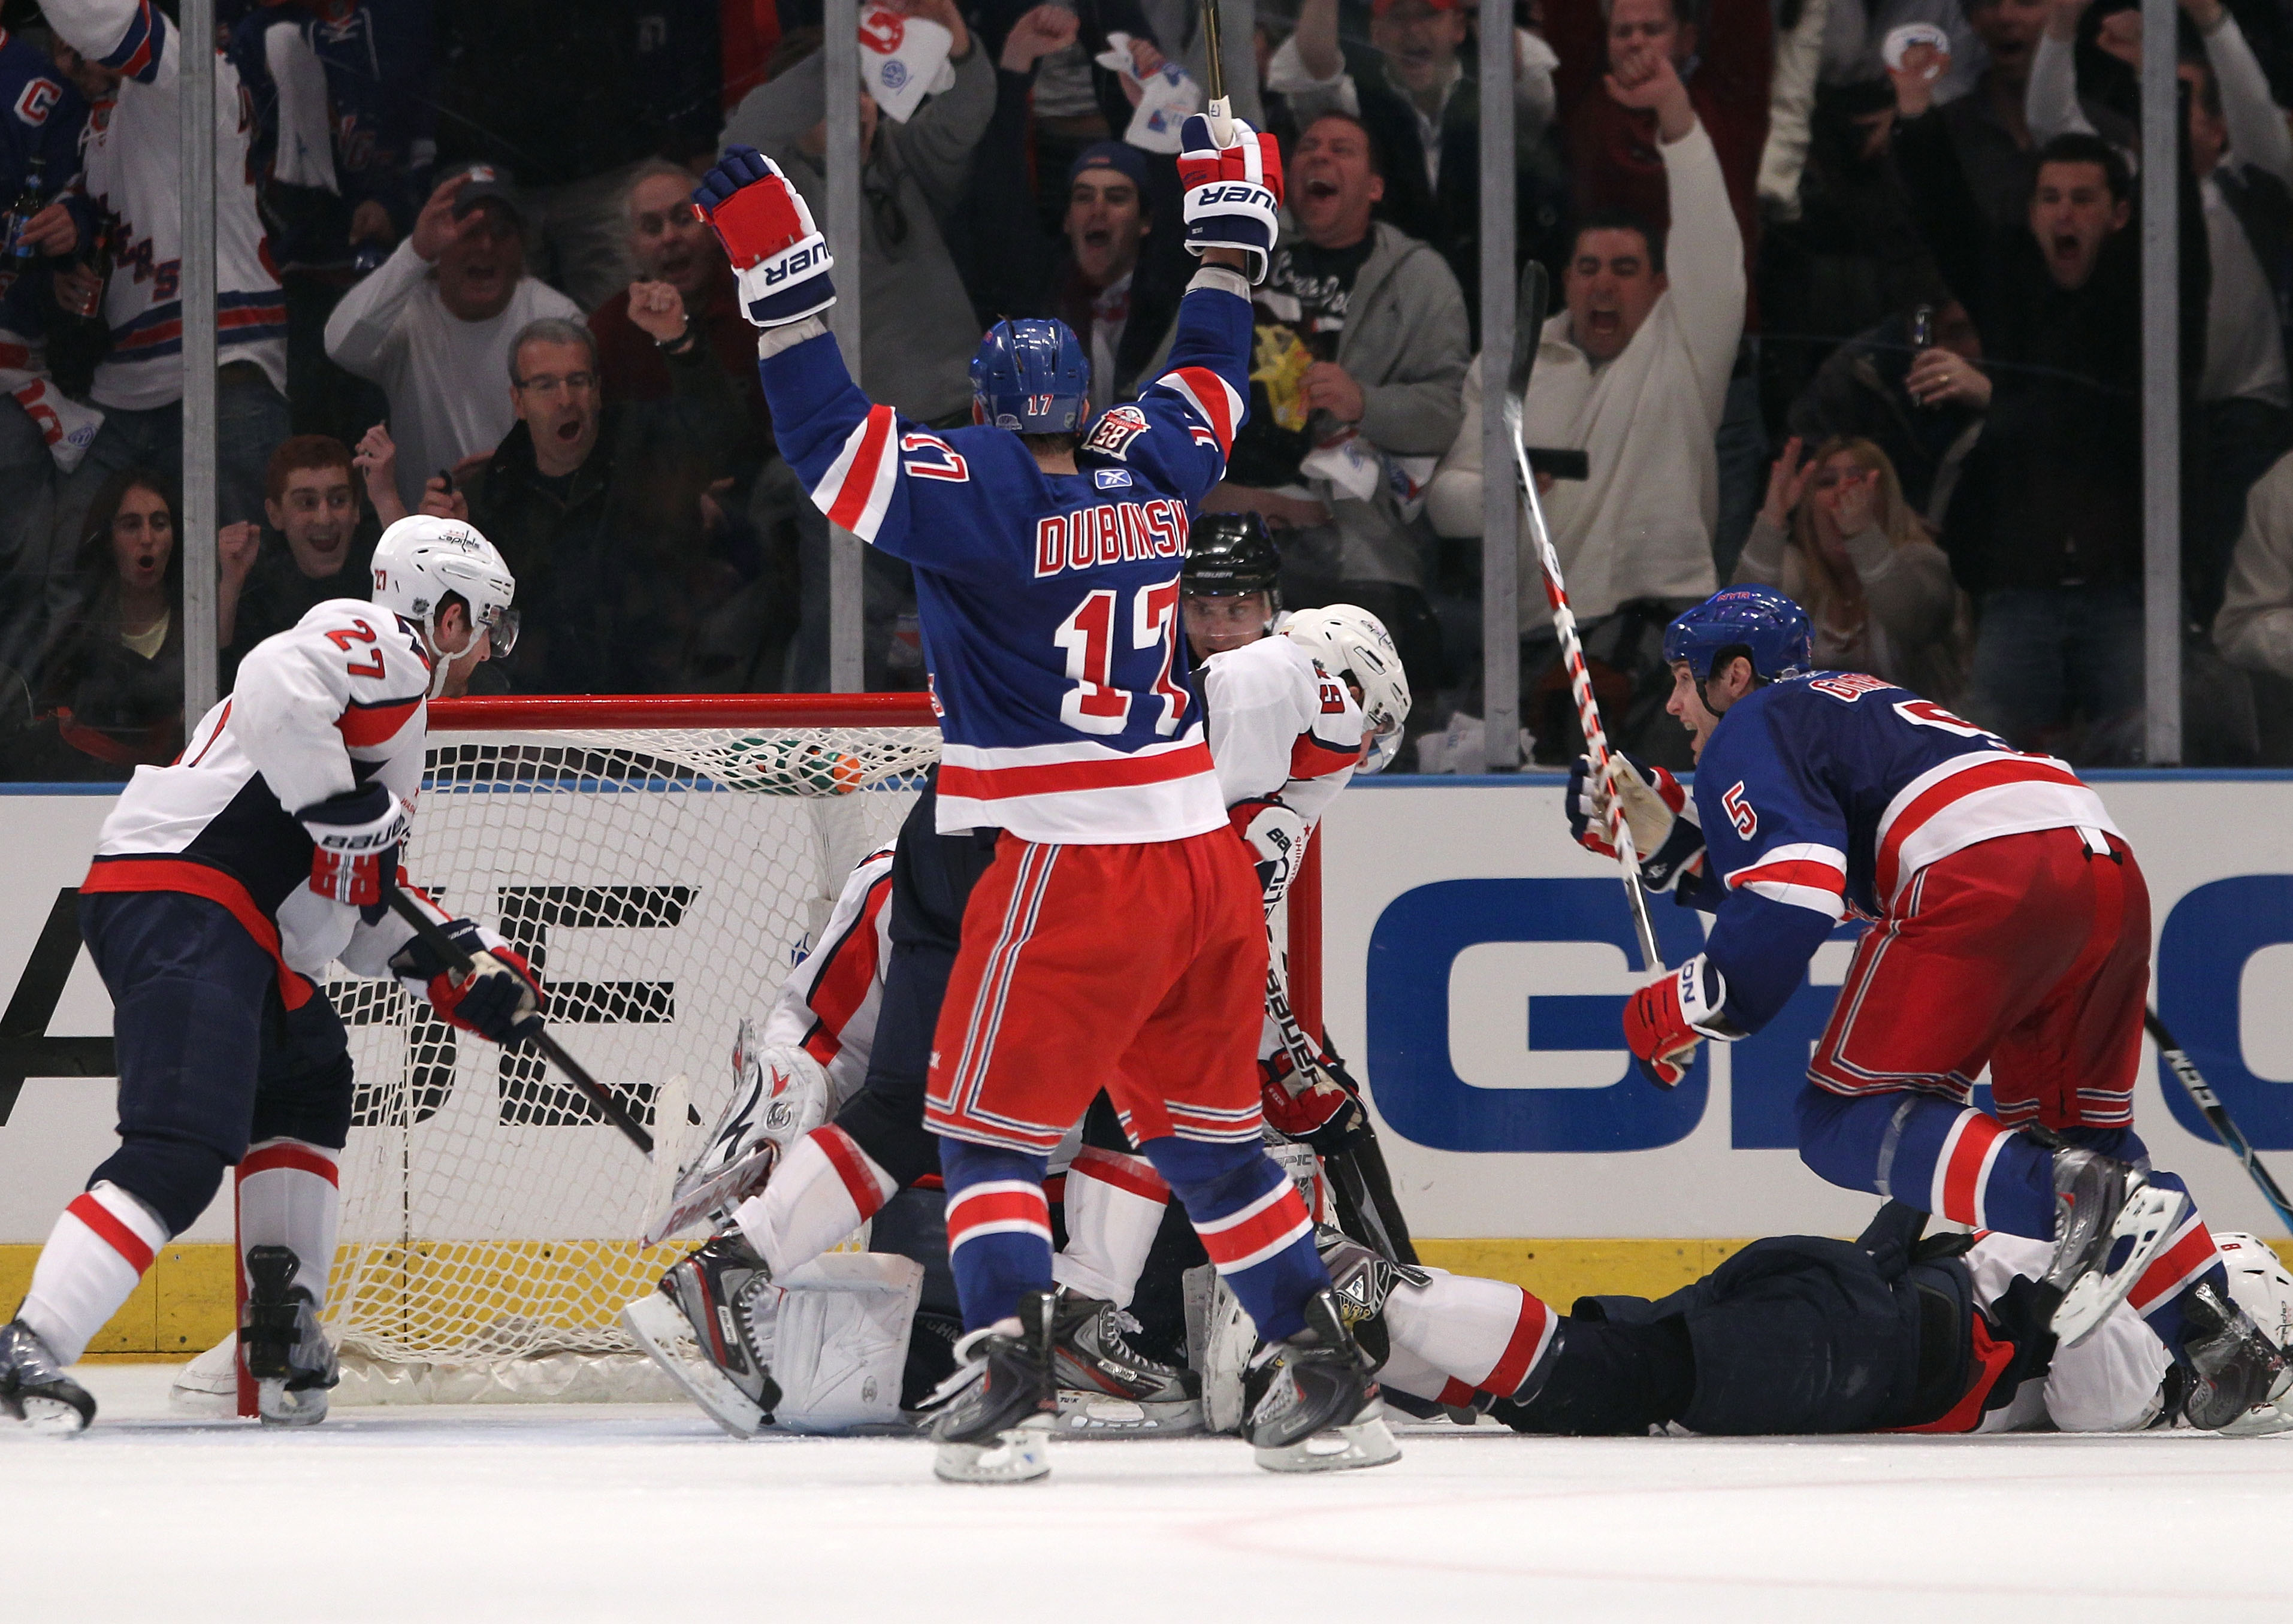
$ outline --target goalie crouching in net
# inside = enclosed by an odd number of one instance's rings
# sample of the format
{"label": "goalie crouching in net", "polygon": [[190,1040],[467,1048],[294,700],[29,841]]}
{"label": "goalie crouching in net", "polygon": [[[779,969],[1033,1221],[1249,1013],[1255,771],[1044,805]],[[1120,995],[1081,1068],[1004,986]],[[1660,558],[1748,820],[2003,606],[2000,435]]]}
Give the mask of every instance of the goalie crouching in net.
{"label": "goalie crouching in net", "polygon": [[492,933],[421,903],[476,962],[460,982],[385,903],[425,767],[428,700],[465,689],[476,666],[515,642],[514,581],[493,546],[466,523],[418,516],[392,525],[375,549],[373,601],[330,600],[248,652],[231,693],[201,720],[174,764],[140,768],[104,824],[79,901],[81,931],[114,1005],[119,1145],[55,1223],[15,1321],[0,1329],[0,1417],[49,1431],[79,1431],[93,1418],[94,1401],[62,1371],[126,1298],[160,1247],[198,1218],[235,1164],[238,1232],[248,1291],[238,1345],[263,1421],[308,1425],[324,1418],[336,1365],[320,1323],[334,1256],[338,1208],[336,1160],[351,1123],[353,1080],[344,1027],[319,983],[331,960],[365,976],[395,976],[453,1022],[497,1042],[512,1042],[539,1024],[539,987],[521,958]]}
{"label": "goalie crouching in net", "polygon": [[[734,1220],[623,1315],[631,1331],[723,1426],[745,1436],[773,1418],[798,1430],[893,1418],[892,1395],[947,1373],[954,1300],[939,1195],[903,1186],[936,1184],[936,1143],[921,1127],[928,1051],[968,898],[993,837],[936,834],[936,789],[928,784],[896,843],[855,869],[814,953],[785,982],[757,1045],[742,1031],[742,1080],[710,1143],[685,1173],[654,1237],[725,1207]],[[1182,602],[1213,755],[1233,825],[1251,844],[1268,909],[1281,900],[1314,822],[1365,756],[1373,770],[1390,756],[1410,703],[1396,655],[1375,618],[1342,607],[1290,618],[1276,636],[1275,552],[1255,517],[1223,514],[1196,528],[1185,562]],[[1052,1162],[1064,1171],[1066,1245],[1055,1260],[1054,1351],[1062,1424],[1093,1434],[1190,1430],[1201,1424],[1196,1377],[1173,1361],[1186,1337],[1179,1275],[1206,1255],[1169,1204],[1170,1192],[1102,1095]],[[1268,1116],[1331,1146],[1362,1143],[1367,1119],[1341,1087],[1299,1087],[1269,1021],[1260,1051]],[[904,1252],[926,1266],[907,1275],[890,1259],[834,1258],[834,1280],[806,1265],[871,1217],[877,1249]],[[913,1345],[884,1335],[887,1293],[920,1313]],[[1127,1311],[1144,1273],[1154,1305],[1143,1351]],[[825,1358],[802,1337],[839,1338],[837,1357]],[[804,1309],[801,1337],[782,1316],[791,1301]],[[847,1374],[825,1391],[812,1378],[831,1369]],[[855,1396],[871,1384],[882,1397],[871,1408]]]}

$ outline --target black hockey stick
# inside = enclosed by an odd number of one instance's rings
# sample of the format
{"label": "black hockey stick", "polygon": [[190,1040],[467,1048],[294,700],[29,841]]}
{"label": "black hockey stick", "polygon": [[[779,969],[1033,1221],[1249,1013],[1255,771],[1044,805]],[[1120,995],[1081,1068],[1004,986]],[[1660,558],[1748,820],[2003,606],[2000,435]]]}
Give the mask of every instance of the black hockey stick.
{"label": "black hockey stick", "polygon": [[[654,1139],[620,1101],[599,1083],[545,1030],[536,1030],[531,1040],[612,1126],[649,1158],[654,1151]],[[387,903],[445,963],[457,977],[466,979],[475,971],[474,959],[386,875],[382,883]]]}
{"label": "black hockey stick", "polygon": [[2145,1009],[2144,1026],[2158,1046],[2160,1057],[2191,1096],[2224,1146],[2239,1159],[2281,1223],[2293,1232],[2293,1207],[2184,1049],[2176,1041],[2156,1014]]}

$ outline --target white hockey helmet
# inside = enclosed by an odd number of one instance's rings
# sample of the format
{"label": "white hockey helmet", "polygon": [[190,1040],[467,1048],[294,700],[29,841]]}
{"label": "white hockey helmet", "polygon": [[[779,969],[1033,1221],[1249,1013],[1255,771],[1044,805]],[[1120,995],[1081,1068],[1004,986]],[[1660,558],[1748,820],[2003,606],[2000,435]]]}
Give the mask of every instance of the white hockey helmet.
{"label": "white hockey helmet", "polygon": [[[506,656],[516,642],[515,581],[495,546],[468,522],[427,515],[409,516],[392,524],[378,540],[372,559],[373,602],[420,625],[436,654],[436,615],[449,593],[464,600],[471,626],[489,632],[494,657]],[[450,659],[437,658],[432,697],[442,691]]]}
{"label": "white hockey helmet", "polygon": [[[2254,1233],[2237,1232],[2215,1232],[2213,1238],[2220,1252],[2232,1300],[2250,1316],[2263,1334],[2281,1349],[2293,1345],[2293,1276],[2273,1249]],[[2227,1433],[2250,1434],[2293,1430],[2293,1392],[2269,1404],[2260,1406],[2222,1430]]]}
{"label": "white hockey helmet", "polygon": [[1361,707],[1373,737],[1361,771],[1373,773],[1390,764],[1398,753],[1412,698],[1404,667],[1390,633],[1375,616],[1357,606],[1340,604],[1296,611],[1282,625],[1282,633],[1306,647],[1332,675],[1359,687]]}

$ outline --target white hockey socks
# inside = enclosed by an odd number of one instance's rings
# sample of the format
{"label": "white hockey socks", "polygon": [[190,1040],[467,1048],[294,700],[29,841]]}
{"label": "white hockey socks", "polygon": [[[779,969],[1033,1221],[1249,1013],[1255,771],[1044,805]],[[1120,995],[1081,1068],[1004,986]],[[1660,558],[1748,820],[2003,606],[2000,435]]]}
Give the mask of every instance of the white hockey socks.
{"label": "white hockey socks", "polygon": [[165,1224],[136,1198],[106,1180],[74,1199],[58,1219],[37,1261],[31,1285],[19,1314],[62,1365],[78,1361],[89,1342],[125,1302],[170,1235]]}
{"label": "white hockey socks", "polygon": [[890,1176],[843,1130],[831,1123],[798,1139],[762,1192],[747,1200],[734,1212],[734,1221],[777,1279],[836,1246],[881,1208],[898,1187]]}
{"label": "white hockey socks", "polygon": [[1145,1158],[1085,1145],[1079,1149],[1065,1175],[1064,1210],[1068,1239],[1065,1248],[1053,1258],[1053,1274],[1057,1285],[1127,1309],[1171,1194],[1169,1186]]}
{"label": "white hockey socks", "polygon": [[1521,1389],[1552,1346],[1558,1318],[1541,1300],[1516,1286],[1492,1280],[1429,1271],[1432,1278],[1425,1287],[1398,1283],[1384,1305],[1385,1322],[1391,1345],[1451,1378],[1448,1387],[1430,1396],[1446,1403],[1468,1403],[1475,1391],[1508,1398]]}
{"label": "white hockey socks", "polygon": [[285,1246],[295,1254],[299,1266],[293,1283],[309,1291],[315,1309],[324,1310],[336,1252],[340,1206],[337,1152],[304,1142],[280,1137],[252,1146],[238,1164],[235,1184],[241,1260],[258,1245]]}

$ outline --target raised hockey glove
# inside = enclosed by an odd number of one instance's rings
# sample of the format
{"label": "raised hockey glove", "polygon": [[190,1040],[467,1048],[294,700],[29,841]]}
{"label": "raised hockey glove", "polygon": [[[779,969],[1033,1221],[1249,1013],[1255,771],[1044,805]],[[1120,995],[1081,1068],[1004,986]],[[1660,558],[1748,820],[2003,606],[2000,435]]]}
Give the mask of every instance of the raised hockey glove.
{"label": "raised hockey glove", "polygon": [[1626,1003],[1622,1022],[1627,1044],[1643,1074],[1663,1087],[1673,1087],[1686,1076],[1697,1043],[1708,1037],[1729,1042],[1746,1034],[1722,1014],[1727,996],[1726,983],[1720,970],[1700,953],[1662,978],[1641,988]]}
{"label": "raised hockey glove", "polygon": [[1239,249],[1248,258],[1248,279],[1253,286],[1263,281],[1278,230],[1278,211],[1284,194],[1281,155],[1274,137],[1259,133],[1245,121],[1233,119],[1228,142],[1219,146],[1208,117],[1195,114],[1184,120],[1179,169],[1184,190],[1185,247],[1196,255],[1212,247]]}
{"label": "raised hockey glove", "polygon": [[828,308],[836,300],[831,273],[833,263],[823,236],[816,230],[804,198],[774,162],[751,147],[729,147],[693,194],[693,202],[719,236],[736,274],[741,304],[751,323],[767,329],[793,324]]}
{"label": "raised hockey glove", "polygon": [[391,960],[391,968],[406,986],[425,998],[442,1019],[496,1043],[506,1045],[537,1033],[542,1026],[540,984],[524,958],[500,936],[467,919],[456,919],[442,925],[446,935],[472,957],[474,970],[466,977],[458,977],[422,937],[414,938]]}
{"label": "raised hockey glove", "polygon": [[309,886],[314,892],[333,901],[361,907],[379,903],[385,865],[394,871],[398,849],[411,826],[406,808],[386,787],[377,781],[301,809],[296,815],[314,843]]}
{"label": "raised hockey glove", "polygon": [[1283,898],[1292,878],[1305,844],[1307,831],[1303,819],[1294,810],[1273,796],[1240,801],[1229,808],[1229,822],[1250,849],[1264,904],[1269,910]]}
{"label": "raised hockey glove", "polygon": [[1267,1123],[1286,1137],[1306,1143],[1321,1154],[1333,1154],[1367,1127],[1367,1118],[1358,1100],[1358,1086],[1334,1057],[1324,1054],[1321,1064],[1310,1072],[1300,1071],[1285,1051],[1260,1062],[1262,1110]]}
{"label": "raised hockey glove", "polygon": [[[1616,755],[1618,786],[1641,867],[1641,883],[1654,892],[1669,889],[1702,853],[1705,844],[1694,804],[1678,780],[1662,766],[1642,767],[1627,755]],[[1612,858],[1617,854],[1609,839],[1608,799],[1605,784],[1588,756],[1579,756],[1572,765],[1565,803],[1572,837],[1597,855]]]}

